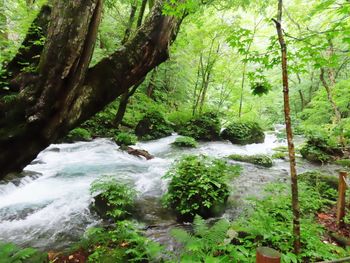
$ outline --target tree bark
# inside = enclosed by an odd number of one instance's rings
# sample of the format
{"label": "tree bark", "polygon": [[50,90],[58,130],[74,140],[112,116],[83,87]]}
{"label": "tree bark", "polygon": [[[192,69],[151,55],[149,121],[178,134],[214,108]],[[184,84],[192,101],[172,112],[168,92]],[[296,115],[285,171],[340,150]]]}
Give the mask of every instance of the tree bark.
{"label": "tree bark", "polygon": [[288,74],[287,51],[287,46],[284,39],[282,27],[282,10],[283,4],[282,0],[279,0],[278,5],[278,16],[277,20],[273,19],[276,25],[277,32],[279,41],[281,47],[282,63],[282,79],[283,83],[284,105],[284,109],[286,128],[289,155],[290,165],[291,181],[292,201],[293,223],[294,249],[295,254],[299,254],[301,249],[300,232],[300,210],[298,194],[298,181],[296,169],[295,150],[294,145],[292,128],[290,112],[289,91]]}
{"label": "tree bark", "polygon": [[126,30],[125,31],[124,37],[122,41],[122,44],[125,44],[129,38],[131,33],[133,24],[134,22],[137,9],[137,5],[138,1],[136,0],[134,0],[134,1],[131,6],[131,9],[129,19]]}
{"label": "tree bark", "polygon": [[157,68],[155,68],[152,72],[149,82],[148,87],[147,85],[146,95],[150,98],[154,97],[153,96],[153,94],[155,86],[155,82],[157,74]]}
{"label": "tree bark", "polygon": [[40,151],[59,138],[63,137],[67,132],[92,116],[134,85],[150,71],[168,58],[168,47],[173,40],[182,20],[173,17],[163,16],[162,11],[164,0],[158,0],[155,4],[151,15],[142,28],[125,46],[89,69],[88,68],[94,45],[101,14],[102,4],[101,0],[78,0],[70,2],[55,0],[48,35],[40,60],[38,74],[33,74],[33,80],[26,84],[15,99],[8,102],[0,100],[0,178],[4,177],[7,173],[19,171],[32,161]]}

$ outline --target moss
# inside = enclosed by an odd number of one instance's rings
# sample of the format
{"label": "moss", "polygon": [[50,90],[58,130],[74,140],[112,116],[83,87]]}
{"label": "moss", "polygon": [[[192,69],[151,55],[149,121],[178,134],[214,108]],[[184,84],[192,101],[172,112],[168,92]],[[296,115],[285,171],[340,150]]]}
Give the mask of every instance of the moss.
{"label": "moss", "polygon": [[150,140],[162,138],[171,135],[173,131],[172,125],[168,122],[160,112],[156,111],[153,111],[146,114],[136,127],[135,132],[135,133],[140,139],[145,140]]}
{"label": "moss", "polygon": [[218,117],[216,113],[209,112],[192,118],[191,120],[184,124],[184,126],[178,130],[179,134],[184,136],[191,137],[197,140],[210,141],[218,140],[219,138],[220,126],[220,122]]}
{"label": "moss", "polygon": [[239,122],[234,122],[229,125],[226,129],[222,131],[221,136],[223,139],[231,141],[234,144],[240,144],[242,145],[256,143],[263,143],[265,139],[265,135],[262,129],[257,122],[249,122],[237,121]]}
{"label": "moss", "polygon": [[322,173],[315,171],[310,171],[298,175],[300,181],[303,181],[313,186],[317,185],[320,181],[321,182],[325,183],[328,187],[333,189],[336,190],[338,189],[338,178],[335,176],[326,175]]}
{"label": "moss", "polygon": [[114,138],[114,140],[118,145],[123,146],[135,145],[137,142],[137,136],[133,134],[124,132],[119,132]]}
{"label": "moss", "polygon": [[196,148],[198,145],[197,141],[194,138],[190,137],[183,136],[176,139],[174,143],[171,143],[175,146],[179,147]]}
{"label": "moss", "polygon": [[70,142],[81,141],[89,141],[93,138],[92,137],[89,131],[83,128],[77,128],[71,131],[70,131],[66,138],[66,141]]}
{"label": "moss", "polygon": [[350,159],[339,159],[341,160],[337,160],[336,163],[337,164],[338,164],[345,167],[350,168]]}
{"label": "moss", "polygon": [[286,153],[281,152],[277,152],[272,155],[272,159],[286,159],[287,156]]}
{"label": "moss", "polygon": [[273,162],[271,158],[269,156],[265,155],[250,155],[252,156],[246,155],[242,155],[234,154],[227,157],[229,158],[229,159],[237,161],[251,163],[257,165],[263,166],[268,168],[273,166]]}

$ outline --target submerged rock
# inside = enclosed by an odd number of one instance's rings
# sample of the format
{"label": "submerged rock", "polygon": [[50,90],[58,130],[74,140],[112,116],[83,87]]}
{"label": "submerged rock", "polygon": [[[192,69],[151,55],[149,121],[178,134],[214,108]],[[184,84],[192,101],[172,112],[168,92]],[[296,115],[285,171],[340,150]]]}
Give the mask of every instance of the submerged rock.
{"label": "submerged rock", "polygon": [[254,122],[249,122],[237,121],[239,122],[234,122],[230,124],[227,128],[222,131],[221,134],[222,139],[231,141],[232,142],[230,143],[243,145],[255,143],[263,143],[265,139],[265,135],[262,128],[260,127],[258,123]]}
{"label": "submerged rock", "polygon": [[245,162],[266,167],[268,168],[273,166],[273,160],[267,155],[261,155],[263,154],[257,155],[250,155],[252,156],[246,155],[242,155],[234,154],[227,157],[229,158],[229,159],[242,162]]}

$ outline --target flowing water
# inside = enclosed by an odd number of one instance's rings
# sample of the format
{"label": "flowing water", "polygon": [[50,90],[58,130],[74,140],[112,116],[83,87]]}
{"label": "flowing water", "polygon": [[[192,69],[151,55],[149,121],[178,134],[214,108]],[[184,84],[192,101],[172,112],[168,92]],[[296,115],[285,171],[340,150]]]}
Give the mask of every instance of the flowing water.
{"label": "flowing water", "polygon": [[[159,140],[142,143],[138,143],[135,148],[145,149],[157,158],[148,161],[128,154],[119,150],[113,142],[107,139],[96,139],[90,142],[79,142],[72,144],[51,145],[45,150],[29,165],[24,170],[22,179],[17,179],[11,182],[0,184],[0,241],[13,242],[19,245],[36,247],[43,249],[60,249],[79,239],[87,228],[101,223],[97,217],[88,209],[92,199],[89,190],[90,184],[96,179],[104,175],[109,175],[128,182],[138,190],[138,217],[147,225],[154,225],[148,229],[148,235],[159,241],[164,242],[168,239],[168,230],[176,223],[174,217],[161,208],[159,199],[166,189],[168,183],[162,177],[174,161],[185,154],[204,154],[216,157],[223,157],[233,153],[240,154],[272,154],[275,147],[286,144],[279,142],[274,134],[267,134],[264,143],[243,146],[233,145],[228,142],[213,142],[201,143],[199,148],[186,150],[173,148],[170,144],[175,141],[177,135],[170,136]],[[231,199],[237,201],[235,205],[228,209],[224,216],[230,218],[235,218],[239,213],[242,207],[241,198],[248,195],[257,195],[265,183],[277,180],[287,180],[289,165],[287,161],[277,160],[272,168],[264,168],[248,164],[240,163],[243,167],[242,175],[231,183],[235,189]],[[336,166],[315,166],[300,160],[298,164],[298,172],[314,169],[324,170],[331,173],[336,170]]]}

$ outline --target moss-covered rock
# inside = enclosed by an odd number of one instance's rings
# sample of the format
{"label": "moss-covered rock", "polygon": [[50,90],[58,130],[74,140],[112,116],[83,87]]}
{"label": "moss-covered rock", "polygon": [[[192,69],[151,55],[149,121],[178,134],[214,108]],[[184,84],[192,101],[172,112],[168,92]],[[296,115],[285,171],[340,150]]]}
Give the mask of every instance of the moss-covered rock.
{"label": "moss-covered rock", "polygon": [[265,139],[265,135],[262,128],[260,127],[258,123],[254,122],[248,122],[238,121],[230,124],[227,128],[222,131],[221,136],[224,140],[228,140],[232,142],[234,144],[240,144],[242,145],[256,143],[263,143]]}
{"label": "moss-covered rock", "polygon": [[171,144],[177,147],[194,148],[196,148],[198,145],[197,141],[194,138],[190,137],[183,136],[178,138],[177,138],[174,143]]}
{"label": "moss-covered rock", "polygon": [[337,145],[332,145],[328,142],[326,138],[313,136],[314,137],[309,137],[306,143],[300,150],[301,156],[311,162],[320,163],[325,163],[333,161],[338,158],[344,155],[340,147],[335,146]]}
{"label": "moss-covered rock", "polygon": [[242,155],[234,154],[227,157],[229,158],[229,159],[237,161],[250,163],[252,164],[259,165],[264,167],[268,167],[268,168],[273,166],[273,162],[271,158],[267,155]]}
{"label": "moss-covered rock", "polygon": [[218,117],[216,113],[208,112],[193,118],[189,121],[182,127],[178,131],[179,134],[184,136],[191,137],[197,140],[210,141],[218,140],[220,131],[220,122]]}
{"label": "moss-covered rock", "polygon": [[168,136],[172,135],[173,129],[171,123],[168,122],[161,113],[157,111],[153,111],[146,114],[139,122],[135,129],[135,134],[141,139],[146,140],[150,140],[162,138]]}
{"label": "moss-covered rock", "polygon": [[310,171],[300,174],[298,176],[300,180],[301,181],[305,182],[313,186],[315,186],[321,182],[326,184],[328,187],[329,188],[336,190],[338,189],[338,177],[329,175],[326,175],[317,171]]}
{"label": "moss-covered rock", "polygon": [[341,160],[337,160],[336,163],[337,164],[338,164],[344,167],[350,168],[350,159],[339,159]]}

